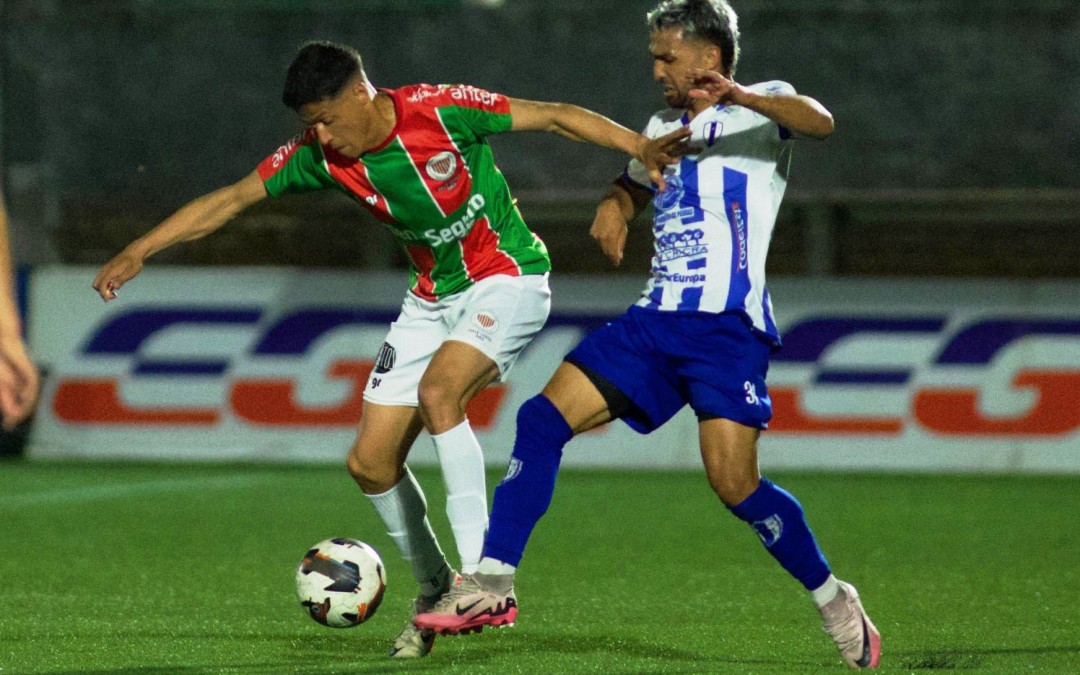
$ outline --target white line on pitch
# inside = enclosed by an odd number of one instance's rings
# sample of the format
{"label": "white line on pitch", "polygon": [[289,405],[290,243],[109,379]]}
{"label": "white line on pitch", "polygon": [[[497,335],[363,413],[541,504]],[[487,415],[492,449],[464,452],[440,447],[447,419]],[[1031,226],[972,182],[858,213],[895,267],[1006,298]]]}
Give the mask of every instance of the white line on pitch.
{"label": "white line on pitch", "polygon": [[162,480],[137,483],[122,483],[95,487],[53,490],[46,492],[16,495],[0,496],[0,512],[45,505],[99,501],[153,494],[208,490],[218,490],[241,487],[248,487],[269,482],[271,478],[279,478],[282,474],[268,472],[228,476]]}

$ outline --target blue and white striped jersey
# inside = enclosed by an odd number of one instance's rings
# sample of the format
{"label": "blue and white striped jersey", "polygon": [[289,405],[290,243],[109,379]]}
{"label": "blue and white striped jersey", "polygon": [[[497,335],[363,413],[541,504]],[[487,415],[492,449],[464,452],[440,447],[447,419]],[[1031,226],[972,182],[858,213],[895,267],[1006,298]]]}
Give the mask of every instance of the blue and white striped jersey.
{"label": "blue and white striped jersey", "polygon": [[[671,108],[654,114],[643,133],[650,138],[659,137],[689,123],[692,134],[689,141],[696,153],[683,157],[679,163],[665,169],[666,191],[657,194],[642,164],[633,159],[627,167],[624,178],[653,191],[655,252],[652,262],[652,275],[637,305],[654,310],[682,312],[739,312],[748,318],[755,329],[778,343],[779,338],[765,281],[765,260],[780,204],[786,188],[792,144],[790,132],[764,116],[743,107],[717,105],[689,120],[685,112]],[[795,94],[793,87],[785,82],[770,81],[747,87],[758,93]]]}

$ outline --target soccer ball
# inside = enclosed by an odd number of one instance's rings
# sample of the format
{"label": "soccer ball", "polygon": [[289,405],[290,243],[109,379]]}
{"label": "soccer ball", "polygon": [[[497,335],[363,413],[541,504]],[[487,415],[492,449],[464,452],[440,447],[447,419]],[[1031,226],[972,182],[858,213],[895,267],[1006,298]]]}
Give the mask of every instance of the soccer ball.
{"label": "soccer ball", "polygon": [[329,627],[344,628],[356,626],[372,617],[380,604],[386,587],[384,566],[377,551],[367,544],[349,538],[333,538],[318,542],[305,553],[296,573],[296,584],[298,599],[314,620]]}

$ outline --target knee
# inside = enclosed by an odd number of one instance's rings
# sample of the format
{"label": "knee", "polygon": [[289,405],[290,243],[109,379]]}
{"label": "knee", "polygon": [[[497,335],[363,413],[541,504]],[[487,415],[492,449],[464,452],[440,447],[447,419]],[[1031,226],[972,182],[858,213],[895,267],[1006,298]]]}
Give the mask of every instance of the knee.
{"label": "knee", "polygon": [[418,402],[420,411],[426,425],[431,432],[433,425],[443,431],[442,427],[448,427],[460,422],[458,418],[464,416],[464,412],[460,393],[447,382],[436,379],[423,379],[418,386]]}
{"label": "knee", "polygon": [[709,476],[710,486],[725,506],[729,508],[737,506],[747,499],[757,488],[760,481],[759,476],[755,474],[724,473],[718,476]]}
{"label": "knee", "polygon": [[346,458],[346,468],[354,480],[366,494],[381,494],[393,488],[400,479],[402,469],[394,464],[376,461],[364,453],[361,445],[357,444],[352,447]]}

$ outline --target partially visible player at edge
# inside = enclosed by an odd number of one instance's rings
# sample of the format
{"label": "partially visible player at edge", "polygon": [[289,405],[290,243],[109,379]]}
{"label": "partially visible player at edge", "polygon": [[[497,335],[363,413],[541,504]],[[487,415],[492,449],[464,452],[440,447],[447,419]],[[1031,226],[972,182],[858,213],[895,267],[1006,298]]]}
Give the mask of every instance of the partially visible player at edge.
{"label": "partially visible player at edge", "polygon": [[23,336],[22,324],[17,307],[14,278],[15,277],[10,248],[8,220],[2,192],[0,190],[0,419],[0,425],[6,431],[11,431],[31,415],[37,403],[40,384],[39,373],[29,358]]}
{"label": "partially visible player at edge", "polygon": [[591,233],[615,265],[621,261],[629,221],[652,200],[655,209],[653,274],[640,300],[620,318],[586,337],[566,358],[540,394],[522,405],[518,414],[516,439],[506,477],[496,489],[484,554],[476,574],[466,576],[431,612],[417,615],[416,625],[449,634],[514,623],[518,609],[512,583],[529,535],[550,504],[563,447],[573,436],[619,418],[641,433],[654,431],[688,403],[698,416],[700,449],[709,483],[730,512],[750,525],[776,560],[808,590],[845,662],[854,669],[879,665],[880,636],[863,609],[854,587],[834,577],[812,534],[797,499],[759,474],[756,441],[772,415],[765,380],[769,355],[780,343],[764,278],[767,250],[787,178],[793,137],[826,138],[833,131],[832,115],[819,103],[777,80],[744,87],[733,80],[739,52],[737,17],[725,0],[665,0],[647,14],[655,79],[661,83],[669,109],[654,114],[644,134],[655,138],[688,124],[690,153],[667,175],[666,187],[654,187],[643,167],[635,160],[599,205]]}
{"label": "partially visible player at edge", "polygon": [[[397,237],[410,260],[410,287],[367,381],[358,435],[346,458],[348,470],[375,508],[421,587],[412,612],[430,609],[456,578],[428,522],[425,496],[404,461],[423,427],[432,435],[446,486],[448,515],[464,571],[473,571],[480,557],[488,516],[483,455],[466,416],[466,404],[485,386],[505,377],[521,351],[542,327],[550,311],[549,258],[544,243],[527,228],[494,161],[486,137],[507,131],[546,131],[628,153],[660,180],[662,166],[678,160],[667,153],[683,134],[650,140],[590,111],[572,105],[521,100],[469,86],[414,85],[377,90],[366,77],[360,55],[353,48],[322,41],[303,44],[287,71],[282,101],[299,114],[307,128],[236,183],[191,201],[106,263],[92,284],[105,301],[140,271],[146,258],[173,244],[200,238],[218,229],[240,211],[266,197],[333,188],[356,198]],[[390,651],[394,658],[420,657],[430,652],[436,634],[415,629],[410,618]]]}

